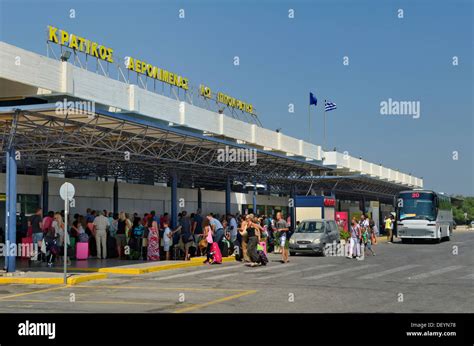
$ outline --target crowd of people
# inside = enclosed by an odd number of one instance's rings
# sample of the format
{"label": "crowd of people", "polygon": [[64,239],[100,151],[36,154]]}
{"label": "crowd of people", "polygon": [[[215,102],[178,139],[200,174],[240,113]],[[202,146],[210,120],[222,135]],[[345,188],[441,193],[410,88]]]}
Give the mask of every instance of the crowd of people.
{"label": "crowd of people", "polygon": [[[103,210],[99,211],[87,209],[85,215],[74,214],[68,224],[67,238],[65,234],[64,212],[48,212],[44,217],[42,209],[38,208],[28,222],[28,231],[33,243],[38,245],[39,251],[32,256],[32,261],[47,261],[50,266],[59,261],[75,257],[75,244],[87,242],[88,250],[87,258],[105,259],[110,258],[151,261],[166,260],[189,260],[195,256],[206,256],[204,263],[215,264],[212,247],[215,242],[223,257],[235,255],[236,259],[244,262],[250,266],[265,264],[265,253],[276,250],[281,253],[281,263],[289,263],[288,241],[292,233],[290,218],[285,219],[280,211],[276,214],[274,219],[272,215],[236,214],[229,214],[221,216],[210,213],[203,217],[200,209],[189,215],[185,210],[179,213],[176,227],[172,228],[170,216],[166,211],[159,217],[154,210],[141,216],[136,213],[131,215],[122,211],[117,214]],[[376,255],[373,246],[377,243],[378,229],[374,221],[364,214],[358,219],[352,218],[346,237],[348,248],[346,257],[360,259],[364,250],[364,255]],[[393,216],[385,218],[383,225],[388,240],[393,240],[392,226]],[[66,259],[62,258],[65,240],[67,241],[68,255]]]}
{"label": "crowd of people", "polygon": [[[61,260],[69,261],[75,257],[75,245],[79,243],[88,243],[88,258],[106,259],[111,258],[154,261],[183,259],[189,261],[191,257],[207,255],[204,263],[214,264],[219,262],[213,260],[212,244],[216,243],[220,252],[224,257],[235,254],[236,259],[244,262],[251,266],[266,264],[261,251],[273,251],[275,246],[281,249],[283,263],[288,263],[288,239],[291,228],[281,213],[276,213],[276,220],[271,216],[247,214],[242,216],[229,214],[221,216],[210,213],[203,217],[200,209],[190,215],[185,211],[179,212],[176,228],[171,227],[170,215],[165,212],[159,217],[154,210],[141,216],[136,213],[132,215],[122,212],[115,214],[106,210],[98,210],[87,209],[84,215],[74,214],[68,223],[67,238],[65,232],[64,212],[49,212],[43,216],[43,210],[39,207],[28,221],[28,236],[32,238],[33,244],[37,244],[39,251],[33,255],[32,261],[47,261],[50,266]],[[63,258],[65,242],[68,247],[67,258]]]}

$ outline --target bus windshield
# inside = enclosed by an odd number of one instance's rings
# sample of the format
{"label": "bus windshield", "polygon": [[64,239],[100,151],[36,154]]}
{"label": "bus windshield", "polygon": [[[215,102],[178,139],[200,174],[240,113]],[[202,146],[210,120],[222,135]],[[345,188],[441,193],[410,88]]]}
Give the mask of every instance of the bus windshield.
{"label": "bus windshield", "polygon": [[399,220],[414,219],[420,219],[432,221],[436,220],[436,208],[434,200],[434,194],[430,193],[420,192],[411,192],[409,193],[402,193],[399,195],[398,208],[398,212]]}

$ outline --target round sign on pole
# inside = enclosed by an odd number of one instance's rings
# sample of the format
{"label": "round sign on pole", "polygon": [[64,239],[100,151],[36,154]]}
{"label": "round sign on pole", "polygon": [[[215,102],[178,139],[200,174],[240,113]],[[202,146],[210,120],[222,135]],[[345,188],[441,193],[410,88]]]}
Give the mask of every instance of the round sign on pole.
{"label": "round sign on pole", "polygon": [[63,200],[68,201],[72,200],[72,197],[73,199],[75,193],[75,189],[73,185],[71,183],[67,182],[66,182],[61,186],[60,191],[60,195]]}

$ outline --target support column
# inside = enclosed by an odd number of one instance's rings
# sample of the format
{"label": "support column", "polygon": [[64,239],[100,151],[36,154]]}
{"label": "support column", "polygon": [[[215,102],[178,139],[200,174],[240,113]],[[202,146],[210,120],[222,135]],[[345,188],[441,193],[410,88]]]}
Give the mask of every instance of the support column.
{"label": "support column", "polygon": [[197,199],[198,209],[202,210],[202,191],[200,187],[198,189],[198,195]]}
{"label": "support column", "polygon": [[47,172],[47,167],[43,172],[42,191],[42,203],[43,215],[47,214],[49,210],[49,182]]}
{"label": "support column", "polygon": [[178,212],[177,199],[177,182],[178,180],[176,171],[172,171],[171,174],[171,180],[170,184],[171,190],[171,224],[172,228],[176,228],[177,226],[177,216]]}
{"label": "support column", "polygon": [[[6,185],[6,232],[5,230],[7,249],[9,249],[11,243],[16,245],[16,213],[17,193],[16,186],[17,164],[15,158],[15,150],[12,146],[6,153],[7,164]],[[16,256],[6,256],[6,266],[7,272],[15,272],[16,268]]]}
{"label": "support column", "polygon": [[231,212],[231,180],[229,176],[227,178],[225,194],[225,210],[226,214],[230,214]]}
{"label": "support column", "polygon": [[291,187],[290,196],[291,200],[292,198],[292,203],[290,207],[289,208],[290,219],[291,225],[291,230],[295,232],[296,226],[295,209],[294,204],[295,206],[295,201],[296,195],[295,190],[296,190],[294,185],[292,185]]}
{"label": "support column", "polygon": [[113,212],[114,214],[118,214],[119,212],[119,205],[118,200],[119,196],[118,185],[117,177],[115,177],[115,179],[113,189]]}

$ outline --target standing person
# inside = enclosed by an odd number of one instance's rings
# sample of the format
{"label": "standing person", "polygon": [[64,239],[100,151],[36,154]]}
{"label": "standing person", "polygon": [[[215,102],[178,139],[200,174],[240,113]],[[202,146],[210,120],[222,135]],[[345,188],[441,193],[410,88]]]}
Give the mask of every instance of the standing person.
{"label": "standing person", "polygon": [[275,225],[277,230],[280,234],[280,246],[282,250],[282,258],[281,262],[284,263],[289,263],[288,254],[287,233],[289,229],[288,226],[287,222],[283,219],[282,214],[281,212],[278,212],[276,216],[277,221]]}
{"label": "standing person", "polygon": [[186,211],[183,211],[182,214],[179,225],[181,226],[181,238],[184,245],[185,253],[185,260],[190,260],[190,256],[189,251],[190,247],[192,246],[194,241],[194,237],[191,231],[191,221]]}
{"label": "standing person", "polygon": [[[52,228],[54,229],[54,238],[58,239],[59,247],[63,249],[60,251],[60,255],[64,255],[64,248],[62,247],[70,245],[70,243],[69,238],[66,243],[65,241],[65,225],[63,221],[63,219],[60,213],[56,213],[55,212],[54,217],[52,224]],[[70,264],[70,261],[69,256],[63,260]]]}
{"label": "standing person", "polygon": [[163,228],[164,228],[164,225],[165,221],[168,225],[170,224],[169,215],[166,211],[160,218],[160,227]]}
{"label": "standing person", "polygon": [[165,253],[165,257],[167,261],[170,260],[170,249],[172,242],[172,232],[170,228],[169,227],[168,221],[164,221],[163,224],[164,229],[163,236],[163,248]]}
{"label": "standing person", "polygon": [[52,225],[55,217],[55,213],[53,211],[49,211],[47,215],[43,218],[42,225],[42,227],[44,235],[49,235],[53,237],[54,237],[54,229]]}
{"label": "standing person", "polygon": [[351,235],[349,247],[349,253],[347,257],[348,258],[352,259],[353,258],[354,250],[355,248],[356,257],[359,261],[361,259],[360,256],[360,240],[361,238],[360,227],[355,218],[353,218],[351,222],[350,235]]}
{"label": "standing person", "polygon": [[374,249],[373,251],[374,239],[374,232],[373,227],[374,225],[369,223],[369,227],[366,230],[364,235],[363,233],[364,245],[365,243],[365,248],[369,250],[374,257],[376,255]]}
{"label": "standing person", "polygon": [[65,237],[64,228],[64,224],[63,219],[60,213],[55,213],[54,216],[51,226],[53,228],[54,232],[53,237],[58,239],[59,245],[59,246],[63,246],[64,244],[64,235]]}
{"label": "standing person", "polygon": [[126,217],[124,212],[123,211],[119,213],[119,216],[117,226],[116,238],[117,244],[117,250],[119,258],[122,258],[123,254],[122,250],[126,244]]}
{"label": "standing person", "polygon": [[41,249],[43,241],[42,218],[42,210],[41,208],[37,208],[34,215],[32,215],[29,221],[29,223],[32,228],[32,238],[33,244],[37,244],[37,250],[35,255],[32,260],[41,261],[42,257],[42,254]]}
{"label": "standing person", "polygon": [[208,219],[206,218],[203,222],[203,224],[204,236],[207,241],[207,246],[206,253],[207,259],[202,263],[210,263],[211,249],[211,247],[214,241],[213,238],[213,232],[212,228]]}
{"label": "standing person", "polygon": [[160,259],[159,252],[159,237],[158,222],[152,218],[149,218],[148,225],[148,242],[147,259],[150,261],[157,261]]}
{"label": "standing person", "polygon": [[369,227],[371,239],[371,245],[373,245],[377,244],[377,242],[378,230],[376,225],[373,219],[370,219],[369,223]]}
{"label": "standing person", "polygon": [[237,223],[236,219],[232,214],[228,214],[228,221],[229,227],[231,244],[232,242],[233,244],[237,237]]}
{"label": "standing person", "polygon": [[250,259],[250,266],[254,266],[258,265],[258,261],[257,246],[259,240],[260,230],[260,226],[255,222],[257,221],[253,214],[249,214],[246,218],[246,222],[244,226],[244,232],[246,229],[248,236],[248,242],[247,249],[248,255]]}
{"label": "standing person", "polygon": [[[95,236],[97,247],[97,259],[107,259],[107,228],[110,226],[108,218],[105,216],[102,210],[99,215],[94,219],[93,224],[93,232]],[[103,252],[102,250],[103,247]]]}
{"label": "standing person", "polygon": [[394,236],[397,236],[397,229],[394,216],[392,215],[390,215],[391,224],[392,226],[392,230],[390,239],[390,243],[393,243],[394,239]]}
{"label": "standing person", "polygon": [[391,243],[392,235],[392,222],[391,217],[387,216],[385,219],[385,230],[388,243]]}
{"label": "standing person", "polygon": [[218,245],[222,253],[222,245],[221,243],[224,236],[224,229],[221,223],[218,219],[214,218],[212,214],[211,213],[207,215],[207,218],[213,231],[214,237],[214,243],[215,241]]}
{"label": "standing person", "polygon": [[[192,232],[194,236],[195,243],[199,245],[199,243],[203,237],[203,228],[202,223],[203,225],[203,219],[201,215],[201,209],[198,208],[196,211],[192,220]],[[199,252],[199,246],[198,248],[197,246],[198,250]]]}
{"label": "standing person", "polygon": [[118,215],[111,212],[108,214],[109,226],[109,232],[111,237],[115,238],[116,232],[117,232],[118,220]]}
{"label": "standing person", "polygon": [[131,221],[128,213],[125,213],[125,227],[126,243],[128,244],[129,239],[131,234],[132,228],[133,225]]}

